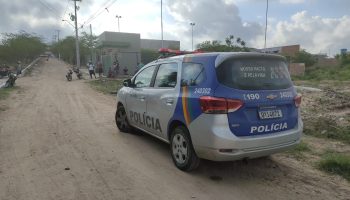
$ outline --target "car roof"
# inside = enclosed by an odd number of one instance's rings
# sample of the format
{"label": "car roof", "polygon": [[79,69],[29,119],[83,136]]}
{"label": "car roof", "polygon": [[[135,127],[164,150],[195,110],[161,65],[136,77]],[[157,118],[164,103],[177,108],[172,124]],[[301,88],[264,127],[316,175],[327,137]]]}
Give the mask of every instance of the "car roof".
{"label": "car roof", "polygon": [[246,58],[253,57],[272,58],[285,60],[285,57],[277,54],[273,54],[256,52],[211,52],[207,53],[199,53],[189,54],[174,56],[163,58],[158,59],[148,64],[152,64],[159,63],[173,61],[183,61],[185,57],[210,57],[217,56],[217,58],[215,62],[215,66],[219,65],[224,61],[229,58]]}

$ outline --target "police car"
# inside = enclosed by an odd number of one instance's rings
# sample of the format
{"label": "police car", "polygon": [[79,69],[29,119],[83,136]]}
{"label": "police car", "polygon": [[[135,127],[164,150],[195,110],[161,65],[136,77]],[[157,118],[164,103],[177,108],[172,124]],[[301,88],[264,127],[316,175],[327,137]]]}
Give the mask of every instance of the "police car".
{"label": "police car", "polygon": [[116,124],[120,131],[127,132],[134,128],[139,129],[165,142],[170,143],[170,150],[175,165],[181,170],[190,171],[198,167],[201,158],[216,161],[227,161],[261,157],[285,150],[299,143],[302,134],[303,124],[300,117],[301,96],[296,93],[289,75],[285,58],[279,55],[247,52],[236,52],[224,53],[212,53],[190,54],[159,59],[146,65],[130,79],[123,81],[124,87],[119,90],[117,97]]}

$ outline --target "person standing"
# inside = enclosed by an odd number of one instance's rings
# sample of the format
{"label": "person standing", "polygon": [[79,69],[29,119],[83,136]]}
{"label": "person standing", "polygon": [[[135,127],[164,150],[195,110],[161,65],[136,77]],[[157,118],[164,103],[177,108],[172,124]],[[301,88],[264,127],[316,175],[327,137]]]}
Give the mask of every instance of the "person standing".
{"label": "person standing", "polygon": [[92,75],[94,75],[95,79],[96,77],[94,69],[95,68],[91,61],[90,60],[88,66],[90,77],[90,79],[92,79]]}
{"label": "person standing", "polygon": [[21,61],[19,61],[17,62],[18,66],[17,64],[17,70],[16,68],[17,75],[19,75],[23,72],[22,71]]}
{"label": "person standing", "polygon": [[101,61],[98,61],[97,64],[97,69],[99,76],[100,79],[101,77],[102,72],[103,74],[103,67]]}
{"label": "person standing", "polygon": [[116,78],[118,76],[119,72],[120,64],[119,66],[119,62],[120,61],[116,60],[116,66],[115,70]]}

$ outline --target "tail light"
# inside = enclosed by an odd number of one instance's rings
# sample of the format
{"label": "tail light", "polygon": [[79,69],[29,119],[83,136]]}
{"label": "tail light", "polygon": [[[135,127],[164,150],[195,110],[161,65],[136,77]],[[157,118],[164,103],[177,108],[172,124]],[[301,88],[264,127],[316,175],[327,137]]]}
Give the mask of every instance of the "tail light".
{"label": "tail light", "polygon": [[237,110],[243,106],[243,102],[240,100],[231,99],[219,98],[207,96],[204,96],[200,97],[200,102],[201,108],[204,113],[213,114],[224,114],[229,112],[233,112]]}
{"label": "tail light", "polygon": [[294,97],[295,106],[298,107],[300,107],[301,103],[302,97],[299,93],[298,95]]}

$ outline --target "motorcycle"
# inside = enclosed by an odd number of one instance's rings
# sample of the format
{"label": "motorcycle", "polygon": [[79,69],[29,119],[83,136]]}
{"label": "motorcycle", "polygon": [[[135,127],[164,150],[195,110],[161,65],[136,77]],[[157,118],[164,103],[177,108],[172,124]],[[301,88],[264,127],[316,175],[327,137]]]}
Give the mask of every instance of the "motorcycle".
{"label": "motorcycle", "polygon": [[9,78],[8,79],[5,84],[5,86],[6,88],[11,87],[13,87],[15,84],[15,82],[17,78],[16,74],[15,74],[12,72],[11,71],[8,75]]}
{"label": "motorcycle", "polygon": [[68,81],[72,81],[72,76],[73,72],[70,68],[67,73],[66,77]]}
{"label": "motorcycle", "polygon": [[78,79],[82,79],[82,74],[80,70],[78,69],[80,68],[76,68],[72,70],[75,72]]}

